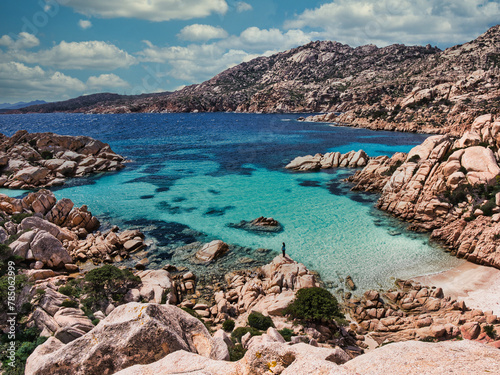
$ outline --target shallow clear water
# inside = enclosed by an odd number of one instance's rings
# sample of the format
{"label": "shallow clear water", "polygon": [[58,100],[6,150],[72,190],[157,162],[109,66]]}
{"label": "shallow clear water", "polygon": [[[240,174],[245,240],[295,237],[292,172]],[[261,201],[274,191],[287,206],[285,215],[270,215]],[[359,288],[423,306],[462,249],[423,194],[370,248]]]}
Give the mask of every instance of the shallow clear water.
{"label": "shallow clear water", "polygon": [[[424,135],[334,127],[324,124],[296,122],[297,115],[265,115],[218,113],[214,114],[50,115],[0,116],[0,129],[9,136],[19,129],[75,135],[88,135],[110,143],[113,150],[132,160],[123,171],[94,178],[71,180],[66,187],[55,192],[58,198],[69,197],[78,205],[87,204],[94,214],[121,227],[140,227],[155,241],[156,265],[171,261],[175,248],[195,240],[219,239],[247,248],[232,256],[231,261],[254,254],[247,249],[267,248],[279,251],[282,242],[286,242],[288,253],[295,259],[320,272],[324,281],[335,281],[350,274],[360,289],[389,285],[391,277],[407,277],[436,272],[456,266],[461,262],[429,242],[427,236],[407,232],[399,222],[372,208],[377,196],[350,192],[348,185],[341,181],[354,170],[341,169],[316,173],[292,173],[282,168],[296,156],[331,151],[345,152],[362,148],[371,156],[407,151],[424,140]],[[272,216],[284,226],[284,231],[274,235],[260,235],[229,227],[227,224],[256,218],[260,216]]]}

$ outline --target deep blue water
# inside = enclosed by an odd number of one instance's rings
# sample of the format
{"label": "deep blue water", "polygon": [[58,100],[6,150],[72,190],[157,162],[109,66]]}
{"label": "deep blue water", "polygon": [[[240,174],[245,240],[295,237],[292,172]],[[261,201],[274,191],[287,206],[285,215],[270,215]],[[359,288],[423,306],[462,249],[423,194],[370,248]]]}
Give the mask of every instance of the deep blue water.
{"label": "deep blue water", "polygon": [[[391,277],[407,277],[439,271],[456,265],[459,261],[451,257],[436,245],[430,244],[426,236],[407,232],[399,223],[373,208],[377,196],[350,192],[348,185],[341,181],[354,171],[345,169],[312,173],[293,173],[282,168],[294,157],[307,154],[364,149],[370,156],[389,155],[398,151],[406,152],[425,139],[426,135],[334,127],[325,124],[297,122],[298,115],[209,113],[203,114],[142,114],[108,115],[58,114],[0,116],[0,131],[10,136],[18,129],[72,135],[87,135],[109,143],[113,150],[132,160],[123,171],[90,178],[72,180],[62,189],[55,191],[58,198],[69,197],[78,205],[85,204],[104,221],[116,223],[122,227],[140,227],[154,242],[150,258],[156,267],[168,262],[189,264],[189,259],[180,255],[179,246],[198,240],[220,239],[239,246],[227,259],[234,263],[244,258],[258,259],[261,252],[254,252],[258,247],[279,251],[284,240],[292,257],[319,271],[324,280],[334,281],[349,274],[361,288],[388,284]],[[262,215],[274,217],[284,225],[284,231],[276,235],[260,235],[228,227],[227,224],[255,218]]]}

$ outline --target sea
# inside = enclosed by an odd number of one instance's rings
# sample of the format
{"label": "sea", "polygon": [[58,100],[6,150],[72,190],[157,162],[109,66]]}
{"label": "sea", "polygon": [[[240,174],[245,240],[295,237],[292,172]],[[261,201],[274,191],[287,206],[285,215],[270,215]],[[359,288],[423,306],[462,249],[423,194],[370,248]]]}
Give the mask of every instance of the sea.
{"label": "sea", "polygon": [[[0,132],[10,136],[22,128],[32,132],[53,132],[59,134],[89,136],[110,144],[113,150],[130,160],[122,171],[69,180],[62,188],[53,190],[58,199],[69,198],[78,206],[86,204],[91,212],[100,219],[103,231],[116,224],[122,229],[141,229],[145,234],[149,245],[147,253],[151,268],[159,268],[168,263],[193,269],[199,274],[222,274],[233,268],[247,268],[262,265],[280,253],[282,242],[286,243],[287,254],[319,273],[326,286],[334,292],[342,292],[344,278],[351,276],[359,290],[390,287],[396,278],[406,278],[435,273],[456,267],[463,262],[452,256],[426,235],[408,231],[404,223],[375,208],[377,195],[351,191],[351,185],[343,181],[356,170],[343,168],[303,173],[286,170],[284,166],[297,156],[335,151],[344,152],[362,149],[371,157],[408,151],[425,140],[428,135],[370,130],[299,121],[300,114],[181,113],[175,114],[121,114],[101,115],[79,114],[36,114],[0,116]],[[202,242],[219,239],[231,245],[229,253],[218,261],[207,265],[193,264],[192,255]],[[249,221],[261,216],[271,217],[283,224],[283,231],[278,233],[255,233],[228,226],[243,220]],[[27,193],[2,189],[1,193],[17,196]]]}

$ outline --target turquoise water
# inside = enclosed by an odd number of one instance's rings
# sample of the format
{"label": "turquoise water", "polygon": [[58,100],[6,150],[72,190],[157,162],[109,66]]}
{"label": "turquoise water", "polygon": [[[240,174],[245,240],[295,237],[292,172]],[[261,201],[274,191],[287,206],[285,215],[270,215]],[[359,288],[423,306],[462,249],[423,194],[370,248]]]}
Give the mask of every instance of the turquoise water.
{"label": "turquoise water", "polygon": [[[430,243],[427,236],[406,231],[400,223],[373,208],[376,196],[348,191],[350,186],[341,181],[354,171],[343,169],[313,173],[294,173],[284,170],[283,166],[295,156],[328,151],[345,152],[362,148],[371,156],[407,151],[426,138],[422,135],[331,127],[323,124],[298,123],[295,115],[204,114],[193,115],[170,114],[166,115],[119,115],[103,116],[65,115],[33,116],[29,126],[21,123],[23,116],[0,117],[0,123],[9,135],[20,127],[66,134],[86,134],[109,142],[115,151],[134,160],[122,172],[81,180],[72,180],[65,188],[55,191],[57,198],[69,197],[78,205],[85,204],[103,220],[123,227],[140,227],[153,242],[151,258],[155,267],[171,261],[183,262],[173,255],[178,247],[196,240],[218,239],[243,247],[235,250],[232,260],[255,255],[249,249],[266,248],[278,252],[282,242],[286,242],[288,255],[320,273],[323,280],[335,283],[341,277],[351,276],[360,289],[390,285],[392,276],[403,278],[437,272],[454,267],[462,262],[444,252],[439,246]],[[230,223],[253,219],[260,216],[272,217],[284,225],[284,231],[274,235],[260,235],[226,226]]]}

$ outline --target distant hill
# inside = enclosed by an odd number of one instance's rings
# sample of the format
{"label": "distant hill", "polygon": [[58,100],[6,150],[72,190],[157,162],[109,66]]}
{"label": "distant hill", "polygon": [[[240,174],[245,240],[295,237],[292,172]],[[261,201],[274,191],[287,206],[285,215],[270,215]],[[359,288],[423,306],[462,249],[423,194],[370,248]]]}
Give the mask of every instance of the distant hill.
{"label": "distant hill", "polygon": [[29,106],[42,104],[46,104],[48,102],[41,100],[34,100],[36,101],[26,102],[18,102],[14,104],[8,103],[0,103],[0,109],[18,109]]}
{"label": "distant hill", "polygon": [[176,92],[128,97],[111,94],[97,94],[61,102],[23,108],[18,112],[52,112],[57,111],[99,113],[223,111],[252,112],[342,112],[336,121],[376,129],[435,132],[460,132],[477,116],[484,113],[500,114],[500,25],[496,25],[471,42],[449,48],[444,51],[432,46],[408,46],[397,44],[381,48],[371,45],[354,48],[337,42],[319,41],[267,57],[260,57],[231,68],[200,84],[188,86]]}

